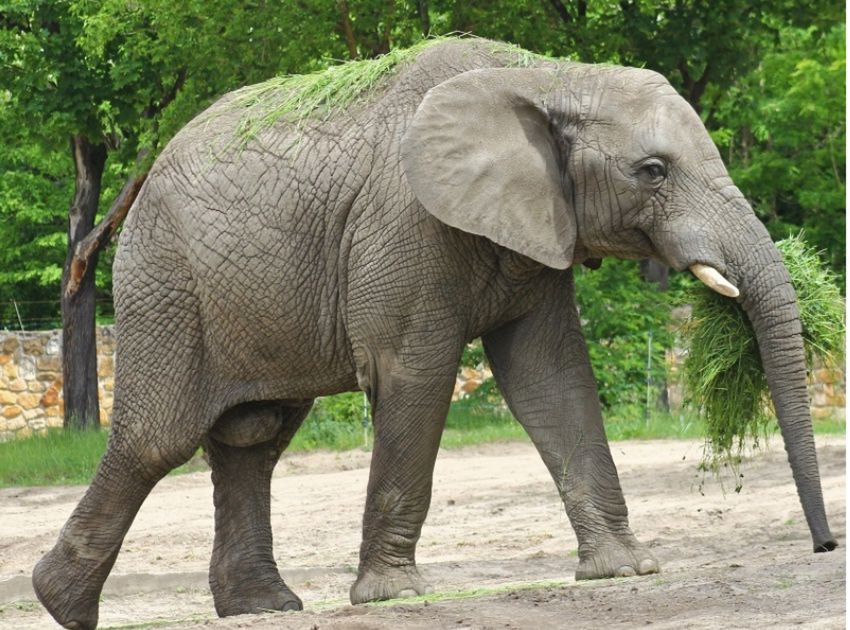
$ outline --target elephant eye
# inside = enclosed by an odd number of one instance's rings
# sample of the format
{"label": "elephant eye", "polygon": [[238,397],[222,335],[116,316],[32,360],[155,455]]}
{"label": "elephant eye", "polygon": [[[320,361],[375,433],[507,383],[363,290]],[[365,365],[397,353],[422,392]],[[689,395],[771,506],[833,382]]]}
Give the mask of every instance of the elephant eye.
{"label": "elephant eye", "polygon": [[657,159],[649,159],[639,166],[639,173],[655,184],[660,183],[667,175],[667,169],[665,163]]}

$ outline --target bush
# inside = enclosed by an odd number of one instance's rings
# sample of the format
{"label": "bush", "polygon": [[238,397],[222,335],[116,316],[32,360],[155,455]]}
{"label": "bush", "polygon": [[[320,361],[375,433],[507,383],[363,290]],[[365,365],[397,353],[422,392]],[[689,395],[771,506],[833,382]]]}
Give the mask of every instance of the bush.
{"label": "bush", "polygon": [[661,388],[666,385],[665,350],[672,346],[672,334],[669,329],[670,317],[670,300],[667,294],[657,291],[640,277],[637,263],[607,258],[598,270],[576,269],[575,276],[577,297],[582,325],[599,390],[600,399],[605,410],[624,405],[646,405],[648,386],[652,402],[656,399]]}

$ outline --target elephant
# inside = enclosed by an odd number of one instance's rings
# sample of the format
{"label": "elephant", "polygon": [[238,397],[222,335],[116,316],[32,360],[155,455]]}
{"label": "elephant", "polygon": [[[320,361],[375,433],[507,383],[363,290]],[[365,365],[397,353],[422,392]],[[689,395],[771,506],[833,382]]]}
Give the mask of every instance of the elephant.
{"label": "elephant", "polygon": [[600,404],[576,305],[572,266],[608,257],[654,259],[679,271],[691,270],[707,285],[741,304],[755,331],[788,456],[816,553],[838,546],[827,524],[813,438],[798,306],[786,269],[765,228],[731,180],[700,118],[664,77],[650,70],[517,55],[515,49],[485,40],[459,38],[436,42],[403,62],[371,90],[343,107],[296,120],[283,114],[236,143],[245,122],[244,90],[224,96],[177,134],[158,157],[126,220],[114,261],[114,291],[118,339],[113,416],[108,448],[88,490],[33,573],[34,590],[51,615],[66,628],[95,628],[99,595],[137,510],[159,479],[204,447],[214,487],[215,530],[209,581],[218,615],[302,609],[302,602],[282,580],[275,562],[270,521],[270,483],[273,467],[318,396],[362,389],[371,403],[374,437],[357,576],[349,595],[353,604],[429,592],[432,588],[416,568],[415,549],[429,506],[434,466],[462,352],[469,340],[481,338],[498,386],[550,472],[578,541],[577,579],[624,577],[659,572],[659,562],[635,536],[605,434]]}

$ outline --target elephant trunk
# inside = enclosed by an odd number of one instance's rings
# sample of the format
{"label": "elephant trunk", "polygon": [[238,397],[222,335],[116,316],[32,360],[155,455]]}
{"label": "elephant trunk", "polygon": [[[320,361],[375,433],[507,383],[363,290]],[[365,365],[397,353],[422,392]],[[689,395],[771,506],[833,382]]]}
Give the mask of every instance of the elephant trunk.
{"label": "elephant trunk", "polygon": [[[815,552],[831,551],[838,546],[830,531],[826,517],[816,455],[806,377],[806,367],[799,310],[789,274],[778,251],[761,222],[749,211],[749,224],[743,234],[726,246],[729,271],[741,292],[740,301],[755,331],[761,358],[797,489],[813,540]],[[741,237],[748,243],[742,246]]]}

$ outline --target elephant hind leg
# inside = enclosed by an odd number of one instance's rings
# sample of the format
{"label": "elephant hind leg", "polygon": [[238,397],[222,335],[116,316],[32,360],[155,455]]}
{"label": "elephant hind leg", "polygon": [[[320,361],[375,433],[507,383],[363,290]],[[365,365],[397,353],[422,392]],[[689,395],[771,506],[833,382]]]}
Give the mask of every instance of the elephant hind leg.
{"label": "elephant hind leg", "polygon": [[[100,592],[138,510],[155,484],[171,470],[188,460],[197,450],[215,415],[210,409],[202,374],[202,338],[199,320],[190,297],[178,285],[168,284],[161,278],[137,272],[121,289],[120,320],[112,428],[107,450],[86,493],[65,524],[54,547],[38,562],[33,572],[33,585],[38,598],[54,618],[65,627],[83,630],[96,627]],[[177,269],[162,273],[172,283],[181,281]]]}
{"label": "elephant hind leg", "polygon": [[203,444],[212,469],[215,511],[215,541],[210,567],[210,584],[218,616],[226,616],[274,610],[302,610],[302,602],[285,584],[279,573],[274,559],[272,534],[270,522],[270,489],[272,473],[279,457],[310,410],[313,401],[301,401],[298,405],[276,402],[260,402],[244,403],[226,411],[216,423]]}
{"label": "elephant hind leg", "polygon": [[[63,528],[55,545],[38,563],[33,571],[33,587],[41,603],[62,626],[83,630],[97,627],[99,599],[103,585],[116,559],[125,536],[143,502],[158,481],[172,469],[188,460],[200,445],[200,435],[189,432],[169,431],[169,439],[152,440],[151,431],[143,430],[141,417],[131,421],[125,416],[113,429],[108,448],[89,488]],[[184,418],[188,426],[201,425],[202,419]],[[162,419],[174,410],[165,411],[151,418]],[[116,401],[115,415],[122,413]]]}

